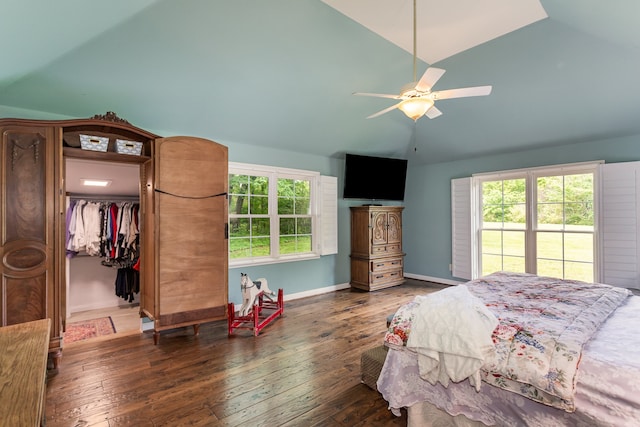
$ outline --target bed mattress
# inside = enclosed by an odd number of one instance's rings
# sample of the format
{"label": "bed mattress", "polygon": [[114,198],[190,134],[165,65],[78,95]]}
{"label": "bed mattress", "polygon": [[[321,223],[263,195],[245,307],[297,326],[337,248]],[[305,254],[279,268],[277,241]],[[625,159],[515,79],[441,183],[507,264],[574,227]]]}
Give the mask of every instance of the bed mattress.
{"label": "bed mattress", "polygon": [[419,376],[416,354],[406,349],[393,348],[389,351],[377,384],[379,390],[388,402],[392,410],[428,402],[452,415],[463,415],[472,420],[480,421],[487,425],[572,426],[637,426],[640,419],[640,297],[634,296],[628,298],[604,323],[584,348],[577,375],[575,402],[576,412],[568,412],[536,402],[518,394],[483,383],[481,391],[477,393],[468,381],[452,383],[446,388],[439,384],[431,385]]}

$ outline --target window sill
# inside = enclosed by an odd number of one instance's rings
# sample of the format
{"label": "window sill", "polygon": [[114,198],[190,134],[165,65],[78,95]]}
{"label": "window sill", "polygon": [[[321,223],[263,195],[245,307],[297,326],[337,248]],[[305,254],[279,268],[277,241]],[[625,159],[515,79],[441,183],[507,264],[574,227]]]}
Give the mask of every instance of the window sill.
{"label": "window sill", "polygon": [[283,263],[299,261],[306,261],[308,260],[319,259],[321,256],[315,253],[311,253],[309,254],[298,255],[290,256],[284,256],[277,258],[266,257],[264,258],[257,258],[237,260],[229,261],[229,268],[235,268],[256,266],[263,265]]}

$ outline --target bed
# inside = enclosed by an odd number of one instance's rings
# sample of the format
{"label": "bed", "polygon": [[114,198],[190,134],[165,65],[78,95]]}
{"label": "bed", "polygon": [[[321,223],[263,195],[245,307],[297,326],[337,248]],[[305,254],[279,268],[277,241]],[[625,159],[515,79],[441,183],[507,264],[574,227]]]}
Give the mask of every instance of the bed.
{"label": "bed", "polygon": [[[640,298],[626,289],[519,273],[498,272],[443,291],[415,298],[398,309],[385,336],[385,345],[390,348],[376,385],[395,415],[402,408],[407,408],[409,426],[440,425],[614,426],[637,425],[640,419]],[[464,334],[483,335],[482,328],[489,331],[472,351],[459,346],[470,338]],[[444,320],[438,304],[454,317]],[[464,325],[465,318],[468,313],[474,313],[470,323]]]}

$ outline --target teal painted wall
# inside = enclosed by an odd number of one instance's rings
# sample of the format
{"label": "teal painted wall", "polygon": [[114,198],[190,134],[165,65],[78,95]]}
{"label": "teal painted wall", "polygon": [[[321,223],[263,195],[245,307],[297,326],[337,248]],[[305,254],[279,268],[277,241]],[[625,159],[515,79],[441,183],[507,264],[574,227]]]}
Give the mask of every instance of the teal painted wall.
{"label": "teal painted wall", "polygon": [[405,273],[451,280],[459,280],[452,277],[448,267],[451,262],[451,204],[450,183],[452,179],[471,176],[476,173],[586,161],[603,160],[608,163],[640,160],[640,135],[622,137],[511,153],[438,164],[417,166],[409,163],[403,225],[404,249],[406,253],[405,264]]}
{"label": "teal painted wall", "polygon": [[[444,279],[454,280],[448,269],[451,259],[450,179],[468,176],[474,173],[594,160],[615,162],[640,160],[640,135],[628,137],[624,137],[477,158],[453,162],[419,166],[409,163],[403,218],[403,231],[406,273]],[[343,159],[278,150],[231,141],[215,140],[229,147],[229,160],[233,162],[251,163],[317,171],[324,175],[337,176],[339,193],[338,210],[338,255],[324,256],[313,260],[229,269],[229,300],[237,304],[241,304],[240,273],[247,273],[254,279],[266,276],[272,290],[283,288],[286,295],[347,283],[350,277],[349,253],[350,249],[350,206],[361,205],[362,201],[342,199]],[[0,106],[0,117],[15,117],[41,119],[64,119],[70,117]],[[155,129],[147,130],[165,136],[190,133],[182,131],[162,131]],[[192,135],[214,139],[206,135]]]}

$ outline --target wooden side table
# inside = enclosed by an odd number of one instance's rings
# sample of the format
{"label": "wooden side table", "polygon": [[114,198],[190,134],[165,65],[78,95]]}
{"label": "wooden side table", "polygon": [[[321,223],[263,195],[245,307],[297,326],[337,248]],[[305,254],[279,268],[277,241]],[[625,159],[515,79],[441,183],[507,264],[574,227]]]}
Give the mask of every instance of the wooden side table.
{"label": "wooden side table", "polygon": [[0,419],[5,426],[37,426],[44,425],[47,357],[48,353],[50,330],[50,318],[35,321],[0,327]]}

